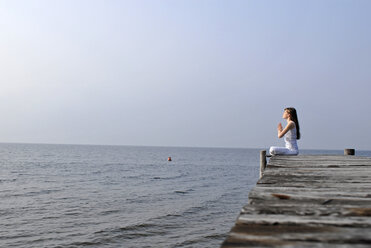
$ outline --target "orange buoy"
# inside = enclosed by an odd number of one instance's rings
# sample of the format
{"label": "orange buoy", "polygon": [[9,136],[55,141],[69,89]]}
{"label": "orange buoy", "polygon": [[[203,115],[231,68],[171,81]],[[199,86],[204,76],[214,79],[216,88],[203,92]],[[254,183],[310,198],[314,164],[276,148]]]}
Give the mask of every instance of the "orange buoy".
{"label": "orange buoy", "polygon": [[168,161],[172,161],[171,157],[168,157]]}

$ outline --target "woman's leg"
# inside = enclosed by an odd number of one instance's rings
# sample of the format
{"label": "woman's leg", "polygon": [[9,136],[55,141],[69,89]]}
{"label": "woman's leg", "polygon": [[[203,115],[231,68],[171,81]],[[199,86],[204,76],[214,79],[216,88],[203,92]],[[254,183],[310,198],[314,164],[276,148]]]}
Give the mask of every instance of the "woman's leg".
{"label": "woman's leg", "polygon": [[298,151],[291,150],[287,148],[283,147],[279,147],[273,146],[271,148],[270,146],[269,153],[272,155],[297,155],[298,153]]}
{"label": "woman's leg", "polygon": [[287,148],[283,147],[272,146],[271,148],[270,146],[269,153],[272,155],[281,155],[285,154],[288,150]]}

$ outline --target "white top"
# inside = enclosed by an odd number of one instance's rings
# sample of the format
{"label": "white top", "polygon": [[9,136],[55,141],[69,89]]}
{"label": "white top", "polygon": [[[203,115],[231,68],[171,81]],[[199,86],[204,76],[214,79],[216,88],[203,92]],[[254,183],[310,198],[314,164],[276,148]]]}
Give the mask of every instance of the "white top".
{"label": "white top", "polygon": [[286,133],[284,137],[285,143],[285,147],[289,149],[289,150],[298,151],[297,140],[297,134],[296,125],[294,124],[295,126]]}

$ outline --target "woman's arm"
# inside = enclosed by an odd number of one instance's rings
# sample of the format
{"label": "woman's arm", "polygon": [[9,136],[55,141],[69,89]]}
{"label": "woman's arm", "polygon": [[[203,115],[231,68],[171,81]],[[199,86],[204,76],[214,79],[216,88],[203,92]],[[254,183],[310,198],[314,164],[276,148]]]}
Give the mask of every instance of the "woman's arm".
{"label": "woman's arm", "polygon": [[288,131],[294,127],[294,125],[295,125],[293,121],[290,121],[286,126],[283,130],[283,128],[281,123],[279,123],[277,128],[278,134],[278,138],[282,138]]}

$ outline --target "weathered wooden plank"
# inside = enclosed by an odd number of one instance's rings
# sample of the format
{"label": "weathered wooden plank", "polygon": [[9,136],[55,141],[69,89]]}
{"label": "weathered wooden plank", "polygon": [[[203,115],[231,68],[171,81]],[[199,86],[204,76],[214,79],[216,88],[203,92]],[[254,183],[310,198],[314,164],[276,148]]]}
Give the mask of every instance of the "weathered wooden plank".
{"label": "weathered wooden plank", "polygon": [[258,200],[263,201],[281,201],[279,202],[285,201],[285,204],[295,204],[296,201],[300,204],[311,203],[315,203],[324,205],[326,201],[331,200],[327,205],[331,204],[332,205],[337,204],[364,205],[371,205],[371,198],[363,197],[344,196],[340,195],[324,195],[324,196],[305,194],[307,195],[301,195],[292,193],[288,195],[285,191],[281,193],[279,192],[277,193],[260,193],[254,194],[256,193],[249,194],[249,199],[252,203],[252,201],[257,204]]}
{"label": "weathered wooden plank", "polygon": [[270,169],[265,171],[264,174],[271,173],[279,173],[284,172],[292,174],[299,173],[347,173],[351,172],[358,173],[365,172],[365,170],[369,170],[364,167],[365,166],[344,167],[297,167],[293,169],[294,168],[282,167],[277,167],[270,165]]}
{"label": "weathered wooden plank", "polygon": [[[362,239],[364,243],[371,242],[371,238],[370,234],[371,230],[370,228],[356,228],[344,227],[322,226],[304,226],[286,225],[264,226],[253,224],[239,224],[232,229],[234,233],[240,234],[245,234],[250,236],[254,236],[255,240],[279,239],[289,241],[289,240],[293,241],[297,240],[308,241],[316,241],[334,243],[341,243],[338,241],[346,242],[350,243],[350,242]],[[317,234],[313,237],[313,233]],[[281,232],[277,232],[278,229]]]}
{"label": "weathered wooden plank", "polygon": [[[289,187],[306,188],[308,187],[308,183],[302,182],[287,182],[279,184],[278,185],[278,182],[270,184],[268,183],[258,185],[261,187],[275,187],[273,186]],[[335,188],[345,186],[341,183],[329,183],[317,182],[313,182],[313,184],[312,188],[317,188],[330,187]],[[369,183],[365,184],[360,183],[356,184],[356,182],[353,186],[354,190],[361,189],[364,187],[369,187]]]}
{"label": "weathered wooden plank", "polygon": [[279,161],[280,160],[288,161],[299,160],[308,160],[312,161],[325,160],[336,160],[345,161],[360,160],[369,161],[371,158],[371,157],[361,156],[351,156],[335,155],[327,154],[329,155],[323,154],[321,155],[309,155],[289,156],[275,156],[271,157],[271,160]]}
{"label": "weathered wooden plank", "polygon": [[371,247],[371,158],[350,156],[330,155],[313,156],[309,155],[301,155],[299,156],[276,156],[271,158],[262,177],[258,182],[256,187],[250,191],[248,204],[242,208],[240,215],[237,220],[228,237],[222,245],[223,248],[232,247]]}
{"label": "weathered wooden plank", "polygon": [[[371,238],[369,234],[371,230],[370,228],[355,228],[345,227],[323,226],[309,226],[287,225],[283,224],[277,225],[240,224],[237,224],[232,230],[232,234],[229,240],[230,244],[247,242],[254,241],[256,246],[259,244],[263,246],[274,244],[275,246],[280,245],[285,245],[285,247],[289,244],[298,247],[300,247],[307,242],[315,247],[316,242],[323,244],[326,243],[326,248],[329,245],[343,245],[347,243],[348,245],[364,244],[362,247],[367,247],[371,241]],[[298,240],[302,242],[297,243]]]}
{"label": "weathered wooden plank", "polygon": [[[280,166],[310,166],[310,167],[315,166],[337,165],[346,166],[353,166],[357,165],[362,166],[371,166],[371,158],[367,157],[363,157],[331,156],[294,156],[290,157],[284,156],[276,156],[272,157],[268,163],[269,165]],[[307,162],[310,161],[310,163]]]}
{"label": "weathered wooden plank", "polygon": [[283,224],[288,225],[312,225],[350,227],[370,227],[371,223],[371,218],[360,217],[350,216],[346,218],[339,218],[332,216],[315,216],[315,218],[312,216],[295,216],[283,214],[241,214],[238,218],[236,222],[239,223],[250,223],[268,225],[279,225]]}
{"label": "weathered wooden plank", "polygon": [[334,162],[324,162],[320,163],[306,164],[304,160],[303,162],[293,162],[289,163],[277,162],[269,164],[270,166],[275,167],[284,167],[288,168],[299,167],[297,168],[304,167],[308,168],[325,167],[334,167],[332,168],[341,167],[351,167],[355,166],[364,167],[370,167],[371,165],[371,164],[362,164],[362,162],[361,161],[357,162],[351,162],[343,163],[332,161]]}
{"label": "weathered wooden plank", "polygon": [[[289,241],[273,240],[275,241],[267,240],[258,240],[250,239],[242,241],[243,235],[242,238],[237,235],[233,233],[222,245],[223,248],[235,248],[258,247],[276,247],[295,248],[299,247],[304,248],[368,248],[371,246],[368,244],[342,244],[334,243],[336,244],[324,243],[317,243],[310,241],[306,242],[300,241]],[[235,240],[232,239],[235,238]]]}
{"label": "weathered wooden plank", "polygon": [[340,218],[351,216],[371,216],[371,208],[352,205],[346,205],[339,207],[338,205],[326,206],[310,204],[303,206],[299,206],[294,204],[289,206],[275,203],[268,206],[261,204],[255,204],[247,205],[241,209],[241,214],[281,214],[301,216],[332,216]]}
{"label": "weathered wooden plank", "polygon": [[249,198],[261,194],[284,194],[288,195],[292,198],[293,197],[302,196],[319,197],[323,198],[336,197],[344,197],[367,198],[371,200],[371,191],[357,191],[355,192],[354,188],[345,187],[340,190],[337,188],[307,188],[285,187],[256,187],[249,192]]}
{"label": "weathered wooden plank", "polygon": [[367,177],[352,178],[352,177],[346,178],[348,177],[343,177],[339,176],[339,178],[333,177],[322,176],[302,177],[280,176],[273,176],[267,175],[258,182],[258,184],[262,184],[267,183],[267,184],[280,183],[307,183],[308,187],[312,184],[314,185],[320,183],[328,183],[328,184],[332,183],[349,184],[362,183],[367,185],[371,185],[370,184]]}

